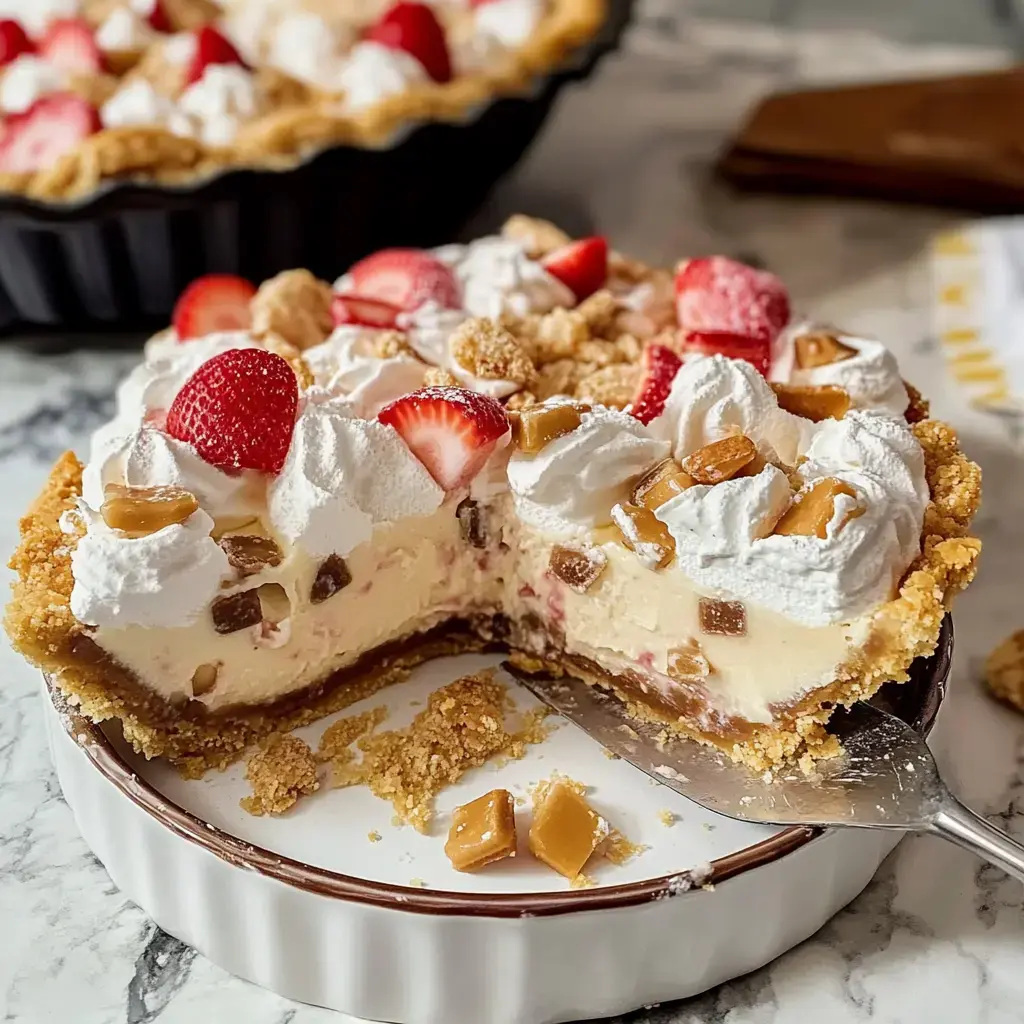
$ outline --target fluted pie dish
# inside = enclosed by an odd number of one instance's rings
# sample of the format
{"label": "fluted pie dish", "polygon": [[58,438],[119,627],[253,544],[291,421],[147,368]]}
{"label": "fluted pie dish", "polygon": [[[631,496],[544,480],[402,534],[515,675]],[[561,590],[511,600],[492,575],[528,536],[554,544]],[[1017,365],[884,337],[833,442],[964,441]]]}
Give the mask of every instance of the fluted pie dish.
{"label": "fluted pie dish", "polygon": [[968,531],[980,497],[980,477],[948,426],[932,419],[881,343],[793,318],[780,280],[719,256],[684,260],[673,272],[651,268],[609,250],[604,238],[571,240],[551,225],[515,217],[500,235],[429,251],[383,250],[361,261],[331,285],[302,270],[283,273],[258,289],[224,276],[199,280],[181,297],[173,327],[148,343],[145,361],[120,385],[116,418],[96,433],[87,462],[67,453],[24,521],[7,627],[14,642],[89,719],[118,719],[129,743],[148,757],[168,758],[189,775],[229,763],[269,731],[292,729],[345,706],[436,655],[497,648],[524,670],[563,673],[618,693],[631,710],[764,771],[837,753],[825,726],[836,706],[866,698],[933,650],[951,600],[972,579],[981,544]]}

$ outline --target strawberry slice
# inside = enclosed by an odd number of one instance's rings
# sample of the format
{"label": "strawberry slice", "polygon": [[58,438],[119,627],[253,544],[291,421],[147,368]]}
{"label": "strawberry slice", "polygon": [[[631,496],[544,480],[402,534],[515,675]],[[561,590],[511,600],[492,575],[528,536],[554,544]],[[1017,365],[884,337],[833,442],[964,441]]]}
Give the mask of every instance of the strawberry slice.
{"label": "strawberry slice", "polygon": [[0,66],[4,66],[10,63],[19,56],[26,53],[33,53],[35,49],[34,45],[18,22],[11,19],[0,19]]}
{"label": "strawberry slice", "polygon": [[290,447],[298,403],[298,385],[294,372],[284,358],[262,348],[228,350],[203,363],[182,386],[167,412],[166,433],[191,445],[205,462],[226,470],[250,469],[268,473],[280,473]]}
{"label": "strawberry slice", "polygon": [[541,261],[547,271],[567,286],[576,296],[577,301],[581,301],[603,287],[607,279],[608,269],[608,247],[606,239],[600,236],[594,236],[575,241],[552,252]]}
{"label": "strawberry slice", "polygon": [[403,396],[383,408],[378,414],[378,421],[395,427],[413,453],[422,463],[441,487],[450,492],[466,486],[480,470],[493,450],[497,441],[510,427],[502,405],[490,397],[456,387],[428,387]]}
{"label": "strawberry slice", "polygon": [[148,24],[154,31],[162,33],[171,33],[175,30],[162,0],[152,0],[152,4],[145,16]]}
{"label": "strawberry slice", "polygon": [[85,139],[100,129],[101,125],[97,110],[85,100],[71,93],[54,93],[37,100],[27,111],[7,117],[0,140],[0,171],[12,173],[29,173],[51,167],[60,157],[73,150]]}
{"label": "strawberry slice", "polygon": [[71,74],[94,75],[104,71],[104,61],[89,24],[81,18],[64,18],[52,21],[38,44],[38,53],[52,64]]}
{"label": "strawberry slice", "polygon": [[749,362],[763,375],[767,376],[771,355],[771,340],[764,335],[752,336],[724,331],[682,331],[679,336],[684,350],[709,355],[720,354],[729,358],[743,360]]}
{"label": "strawberry slice", "polygon": [[431,78],[440,83],[448,82],[452,77],[451,62],[444,30],[431,8],[423,3],[401,0],[387,10],[375,25],[371,26],[365,34],[366,39],[390,48],[402,50],[414,57],[421,63]]}
{"label": "strawberry slice", "polygon": [[191,282],[181,294],[174,307],[172,322],[180,343],[216,332],[246,330],[251,324],[250,302],[257,290],[249,281],[232,274],[209,274],[200,277]]}
{"label": "strawberry slice", "polygon": [[195,34],[196,45],[194,55],[187,74],[187,83],[191,84],[201,79],[206,68],[211,65],[237,65],[245,67],[245,62],[233,44],[215,28],[211,25],[204,25]]}
{"label": "strawberry slice", "polygon": [[447,308],[458,308],[461,300],[458,282],[450,269],[430,253],[414,249],[393,248],[379,251],[356,263],[349,271],[353,293],[362,298],[369,298],[387,303],[405,311],[412,311],[431,300]]}
{"label": "strawberry slice", "polygon": [[397,327],[397,317],[401,311],[398,307],[379,300],[344,294],[335,294],[332,299],[331,310],[334,326],[357,325],[383,329],[390,329]]}
{"label": "strawberry slice", "polygon": [[763,335],[770,340],[774,339],[790,319],[790,305],[788,293],[779,278],[771,273],[753,268],[723,256],[711,256],[685,261],[677,268],[675,280],[677,314],[680,328],[693,331],[722,331],[750,337]]}
{"label": "strawberry slice", "polygon": [[663,410],[675,376],[682,364],[680,357],[670,347],[657,343],[650,343],[643,348],[642,357],[643,375],[629,409],[630,414],[646,425],[659,415]]}

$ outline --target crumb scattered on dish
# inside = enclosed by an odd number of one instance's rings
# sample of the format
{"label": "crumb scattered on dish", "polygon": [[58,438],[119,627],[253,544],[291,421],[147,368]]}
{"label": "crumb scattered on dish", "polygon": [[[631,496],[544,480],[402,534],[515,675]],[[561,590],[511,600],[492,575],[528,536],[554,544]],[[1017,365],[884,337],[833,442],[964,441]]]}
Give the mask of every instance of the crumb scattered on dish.
{"label": "crumb scattered on dish", "polygon": [[667,809],[661,809],[658,813],[658,819],[663,826],[668,827],[672,827],[679,819],[678,815]]}
{"label": "crumb scattered on dish", "polygon": [[990,692],[997,698],[1024,712],[1024,630],[1018,630],[997,646],[990,654],[986,660],[984,668],[984,681]]}
{"label": "crumb scattered on dish", "polygon": [[268,737],[247,763],[246,776],[252,787],[252,795],[240,801],[242,808],[253,815],[280,815],[295,805],[299,798],[314,793],[319,787],[316,759],[310,746],[296,736],[277,733]]}

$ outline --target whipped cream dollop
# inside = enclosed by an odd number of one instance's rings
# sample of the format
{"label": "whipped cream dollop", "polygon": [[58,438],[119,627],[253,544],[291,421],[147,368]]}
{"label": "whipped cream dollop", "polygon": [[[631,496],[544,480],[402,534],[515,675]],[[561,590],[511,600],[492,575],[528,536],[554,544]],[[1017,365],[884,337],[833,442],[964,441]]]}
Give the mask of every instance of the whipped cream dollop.
{"label": "whipped cream dollop", "polygon": [[337,90],[343,93],[345,109],[359,111],[374,105],[389,96],[404,92],[413,85],[431,81],[426,69],[415,57],[405,51],[391,48],[372,41],[361,41],[350,50],[337,75]]}
{"label": "whipped cream dollop", "polygon": [[197,52],[197,38],[194,32],[180,32],[161,40],[161,55],[168,62],[179,66],[191,63]]}
{"label": "whipped cream dollop", "polygon": [[290,14],[277,22],[270,36],[266,62],[296,79],[328,92],[337,92],[345,88],[342,73],[345,63],[346,52],[355,38],[353,30],[342,23],[330,23],[315,13],[301,11]]}
{"label": "whipped cream dollop", "polygon": [[74,17],[79,13],[80,0],[0,0],[0,18],[10,19],[19,22],[29,36],[36,37],[43,34],[48,25],[56,19]]}
{"label": "whipped cream dollop", "polygon": [[[878,341],[844,334],[824,325],[806,321],[792,325],[781,333],[774,346],[769,376],[771,380],[801,385],[836,385],[846,390],[855,408],[884,410],[901,417],[909,405],[909,397],[903,382],[895,356]],[[835,362],[804,370],[795,364],[795,338],[815,332],[831,334],[846,347],[854,350],[855,354]]]}
{"label": "whipped cream dollop", "polygon": [[521,46],[530,38],[540,21],[544,11],[544,0],[490,0],[475,8],[475,29],[478,34],[493,38],[506,48],[513,48]]}
{"label": "whipped cream dollop", "polygon": [[476,317],[498,318],[503,312],[523,317],[532,313],[545,313],[557,307],[573,308],[577,301],[570,289],[546,270],[541,264],[528,256],[522,242],[491,235],[465,245],[453,244],[434,249],[434,254],[453,271],[461,287],[464,309]]}
{"label": "whipped cream dollop", "polygon": [[[100,107],[100,119],[105,128],[114,128],[140,125],[165,126],[174,131],[184,123],[173,101],[158,92],[149,81],[143,78],[137,78],[126,82]],[[186,133],[192,129],[185,123]]]}
{"label": "whipped cream dollop", "polygon": [[269,518],[276,532],[314,556],[345,555],[370,538],[375,524],[433,513],[444,501],[444,493],[392,426],[358,418],[349,404],[319,389],[311,389],[305,396],[284,468],[268,487]]}
{"label": "whipped cream dollop", "polygon": [[[237,65],[211,64],[206,67],[200,79],[188,87],[178,99],[178,110],[187,120],[180,125],[191,124],[191,133],[210,146],[228,146],[233,142],[242,123],[254,117],[259,111],[260,105],[254,77],[247,69]],[[176,121],[175,131],[179,131]]]}
{"label": "whipped cream dollop", "polygon": [[87,531],[79,540],[70,560],[74,582],[70,600],[71,612],[83,624],[119,629],[131,626],[156,627],[179,627],[189,625],[207,610],[223,582],[233,575],[225,553],[210,535],[214,520],[200,508],[181,524],[171,525],[146,536],[132,538],[107,526],[100,515],[82,504],[79,514],[86,519]]}
{"label": "whipped cream dollop", "polygon": [[315,383],[333,394],[344,396],[359,417],[372,418],[386,405],[397,398],[423,386],[426,364],[408,354],[386,357],[375,355],[375,341],[382,332],[361,326],[347,325],[336,328],[324,342],[304,351],[303,356],[314,376]]}
{"label": "whipped cream dollop", "polygon": [[133,4],[129,6],[114,7],[96,31],[95,40],[98,46],[105,51],[131,51],[142,50],[157,36],[146,19],[147,12],[137,9],[140,5]]}
{"label": "whipped cream dollop", "polygon": [[514,451],[508,463],[508,480],[517,513],[527,523],[554,535],[572,535],[608,523],[612,505],[626,499],[629,483],[668,454],[670,444],[653,436],[643,424],[623,411],[599,407],[583,414],[578,428],[552,441],[536,454]]}
{"label": "whipped cream dollop", "polygon": [[798,471],[806,486],[829,476],[845,481],[857,496],[838,495],[825,537],[775,535],[770,532],[790,501],[790,489],[784,473],[770,465],[755,477],[733,478],[715,486],[694,486],[661,505],[655,512],[676,541],[676,561],[670,571],[682,571],[700,587],[767,608],[809,627],[848,622],[892,597],[902,573],[919,552],[920,533],[929,496],[921,448],[908,425],[884,413],[852,410],[841,420],[825,420],[817,426]]}
{"label": "whipped cream dollop", "polygon": [[21,113],[27,110],[41,97],[66,88],[69,79],[65,71],[48,61],[30,54],[22,54],[3,69],[0,79],[0,109],[9,114]]}

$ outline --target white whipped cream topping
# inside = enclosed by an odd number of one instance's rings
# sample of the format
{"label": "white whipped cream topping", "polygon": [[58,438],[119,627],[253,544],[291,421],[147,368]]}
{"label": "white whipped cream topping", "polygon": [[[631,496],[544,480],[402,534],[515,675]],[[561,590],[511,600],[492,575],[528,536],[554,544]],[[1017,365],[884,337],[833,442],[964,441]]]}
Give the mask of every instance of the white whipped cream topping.
{"label": "white whipped cream topping", "polygon": [[186,89],[178,100],[179,111],[186,116],[191,124],[191,132],[175,127],[182,134],[193,134],[208,146],[227,146],[233,142],[241,124],[255,116],[260,111],[254,76],[247,69],[237,65],[212,64],[206,67],[201,78]]}
{"label": "white whipped cream topping", "polygon": [[163,40],[161,54],[169,63],[180,65],[189,64],[195,56],[197,47],[196,35],[192,32],[179,32]]}
{"label": "white whipped cream topping", "polygon": [[34,37],[40,36],[51,22],[59,18],[73,17],[79,13],[80,0],[0,0],[0,18],[7,18],[19,22],[29,36]]}
{"label": "white whipped cream topping", "polygon": [[537,454],[513,453],[508,464],[508,478],[517,513],[528,523],[553,535],[571,535],[610,522],[611,507],[626,498],[628,484],[669,453],[669,443],[653,437],[646,427],[627,413],[599,407],[582,415],[580,428],[551,441]]}
{"label": "white whipped cream topping", "polygon": [[494,38],[506,48],[515,48],[523,45],[534,32],[543,14],[544,8],[543,0],[490,0],[475,8],[475,26],[477,33]]}
{"label": "white whipped cream topping", "polygon": [[277,22],[271,35],[266,62],[298,80],[310,84],[327,92],[339,92],[345,88],[342,72],[345,62],[346,52],[354,40],[354,30],[341,23],[329,23],[316,14],[308,12],[296,12]]}
{"label": "white whipped cream topping", "polygon": [[488,236],[465,245],[454,244],[435,249],[434,254],[453,270],[461,286],[464,307],[472,316],[497,318],[504,312],[519,316],[547,312],[557,307],[573,308],[577,302],[570,289],[546,270],[539,262],[530,259],[521,243],[498,236]]}
{"label": "white whipped cream topping", "polygon": [[30,54],[22,54],[0,72],[0,109],[9,114],[21,113],[29,109],[39,98],[65,88],[69,79],[63,70],[43,59]]}
{"label": "white whipped cream topping", "polygon": [[101,517],[84,506],[80,510],[87,523],[87,533],[80,538],[70,560],[74,581],[70,602],[71,611],[81,623],[115,629],[131,626],[156,627],[184,627],[204,613],[219,591],[221,582],[232,576],[226,554],[210,536],[214,520],[201,508],[181,524],[171,525],[144,537],[131,538],[106,526]]}
{"label": "white whipped cream topping", "polygon": [[146,12],[134,9],[134,5],[130,6],[115,7],[96,31],[95,40],[100,49],[106,51],[134,51],[144,49],[157,35],[146,19]]}
{"label": "white whipped cream topping", "polygon": [[358,111],[374,105],[388,96],[404,92],[412,85],[429,82],[430,78],[422,64],[413,56],[404,51],[387,47],[372,41],[358,42],[350,51],[337,74],[336,89],[344,94],[344,104],[347,110]]}
{"label": "white whipped cream topping", "polygon": [[427,367],[423,362],[406,354],[382,359],[374,353],[374,340],[381,332],[374,329],[355,325],[339,326],[323,343],[306,350],[302,355],[314,376],[315,383],[334,394],[344,396],[360,417],[373,418],[387,404],[401,396],[422,387]]}
{"label": "white whipped cream topping", "polygon": [[[775,344],[769,376],[771,380],[801,385],[835,385],[843,388],[850,396],[852,404],[858,408],[885,410],[902,417],[910,401],[894,355],[878,341],[843,334],[823,325],[806,321],[790,326],[781,333]],[[800,369],[795,362],[795,338],[815,331],[831,333],[844,345],[856,350],[856,354],[840,361],[809,369]]]}
{"label": "white whipped cream topping", "polygon": [[306,394],[285,465],[268,490],[269,517],[276,531],[314,556],[345,555],[370,538],[374,525],[410,516],[427,515],[437,510],[445,496],[393,427],[355,417],[351,406],[316,388]]}
{"label": "white whipped cream topping", "polygon": [[140,125],[169,126],[175,123],[176,109],[173,101],[157,92],[148,80],[140,77],[126,82],[101,106],[100,115],[104,127],[113,128]]}
{"label": "white whipped cream topping", "polygon": [[[918,553],[923,516],[929,497],[922,452],[908,425],[883,413],[852,411],[841,420],[827,420],[818,425],[799,473],[808,484],[826,477],[842,479],[856,491],[857,499],[839,495],[826,537],[767,535],[790,499],[785,475],[770,465],[759,476],[733,479],[711,487],[695,486],[657,508],[656,514],[677,541],[676,561],[671,571],[682,571],[699,586],[765,607],[809,627],[847,622],[892,597],[903,571]],[[848,519],[854,508],[863,513]]]}

